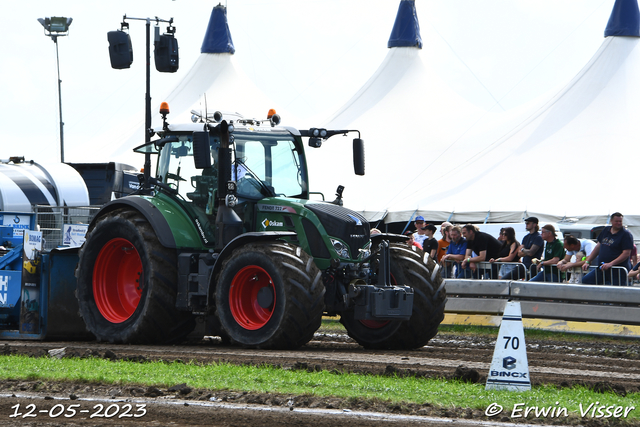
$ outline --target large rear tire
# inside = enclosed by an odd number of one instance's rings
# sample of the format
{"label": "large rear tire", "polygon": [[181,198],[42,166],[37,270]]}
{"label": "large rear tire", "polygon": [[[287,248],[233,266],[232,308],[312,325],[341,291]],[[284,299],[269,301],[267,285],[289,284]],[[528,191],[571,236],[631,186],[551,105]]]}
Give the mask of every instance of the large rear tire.
{"label": "large rear tire", "polygon": [[88,330],[94,334],[98,340],[116,343],[164,343],[181,341],[194,329],[195,322],[191,313],[176,310],[177,279],[178,280],[176,251],[162,246],[149,222],[137,211],[119,209],[108,213],[97,221],[80,251],[78,267],[76,271],[79,308]]}
{"label": "large rear tire", "polygon": [[217,282],[216,293],[216,311],[222,327],[233,343],[248,347],[266,349],[294,349],[306,344],[320,326],[324,305],[324,288],[320,271],[316,267],[312,258],[299,247],[282,242],[251,244],[236,249],[224,262]]}
{"label": "large rear tire", "polygon": [[370,349],[415,349],[426,345],[437,333],[438,327],[444,318],[444,312],[446,297],[443,280],[440,273],[438,265],[422,251],[414,247],[394,243],[390,244],[391,264],[390,268],[392,284],[397,285],[407,285],[412,287],[414,291],[414,300],[411,319],[404,321],[390,321],[386,322],[354,320],[352,311],[344,313],[341,319],[351,337],[364,347]]}

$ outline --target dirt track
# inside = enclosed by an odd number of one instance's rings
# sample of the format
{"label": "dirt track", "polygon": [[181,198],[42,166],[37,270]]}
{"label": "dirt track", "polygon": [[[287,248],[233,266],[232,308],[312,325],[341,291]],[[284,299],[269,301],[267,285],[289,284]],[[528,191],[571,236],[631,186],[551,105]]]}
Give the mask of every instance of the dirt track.
{"label": "dirt track", "polygon": [[[265,394],[192,390],[188,385],[164,390],[133,386],[120,388],[98,384],[46,383],[36,381],[3,381],[0,386],[0,425],[16,425],[17,418],[8,418],[16,410],[11,407],[19,403],[21,409],[36,401],[38,410],[45,410],[59,404],[57,411],[74,403],[86,410],[92,410],[96,402],[87,403],[83,399],[105,398],[104,407],[123,414],[126,404],[148,404],[147,413],[141,417],[83,419],[79,414],[66,420],[45,418],[21,419],[20,425],[167,425],[286,425],[375,425],[382,423],[393,423],[397,425],[413,425],[416,421],[409,418],[379,418],[384,414],[453,417],[463,419],[488,420],[480,410],[445,410],[432,407],[428,404],[394,405],[376,401],[346,401],[335,398],[318,398],[307,396],[281,396]],[[136,360],[193,360],[203,363],[222,361],[238,364],[272,364],[287,369],[297,369],[452,378],[461,376],[480,382],[485,382],[495,343],[495,337],[459,336],[451,334],[439,335],[427,346],[417,351],[369,351],[360,347],[343,334],[316,334],[315,339],[298,351],[262,351],[226,346],[216,339],[207,339],[181,346],[133,346],[88,342],[40,342],[8,341],[0,346],[0,353],[44,356],[52,349],[65,348],[65,356],[89,356]],[[610,390],[623,394],[640,391],[640,341],[540,341],[527,339],[527,351],[531,379],[534,385],[543,383],[567,386],[582,384],[601,390]],[[253,405],[266,410],[248,412],[221,406],[230,404]],[[302,412],[310,408],[330,410],[337,414],[313,415]],[[355,411],[372,411],[379,414],[374,416],[356,416]],[[158,405],[159,402],[181,402],[181,405]],[[65,400],[43,400],[45,396],[60,398]],[[69,400],[70,396],[80,398],[76,401]]]}

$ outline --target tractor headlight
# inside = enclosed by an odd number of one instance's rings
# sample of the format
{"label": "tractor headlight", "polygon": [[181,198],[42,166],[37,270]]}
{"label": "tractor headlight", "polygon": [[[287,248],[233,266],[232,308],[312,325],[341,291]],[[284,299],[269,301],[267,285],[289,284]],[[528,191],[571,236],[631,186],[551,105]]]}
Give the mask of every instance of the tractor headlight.
{"label": "tractor headlight", "polygon": [[351,258],[350,257],[349,250],[347,246],[342,242],[338,240],[334,239],[330,239],[332,245],[334,249],[337,253],[339,257],[347,259]]}

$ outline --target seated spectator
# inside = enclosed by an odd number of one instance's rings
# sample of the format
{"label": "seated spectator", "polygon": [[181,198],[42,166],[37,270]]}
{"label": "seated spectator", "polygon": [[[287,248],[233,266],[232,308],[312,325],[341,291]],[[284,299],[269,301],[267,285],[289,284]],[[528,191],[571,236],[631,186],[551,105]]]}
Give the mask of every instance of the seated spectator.
{"label": "seated spectator", "polygon": [[427,224],[423,229],[427,237],[426,238],[423,243],[423,249],[425,253],[428,253],[431,258],[435,260],[437,255],[438,245],[438,241],[433,237],[437,229],[433,224]]}
{"label": "seated spectator", "polygon": [[[589,256],[597,244],[590,239],[579,239],[571,235],[566,235],[564,239],[564,247],[566,251],[565,257],[557,265],[559,270],[565,272],[570,272],[571,276],[567,283],[574,284],[582,283],[583,273],[582,266],[585,262],[587,256]],[[573,261],[571,259],[575,257]]]}
{"label": "seated spectator", "polygon": [[633,235],[623,227],[623,214],[616,212],[610,216],[611,226],[605,227],[598,237],[598,242],[592,252],[587,258],[581,269],[585,271],[589,269],[589,265],[598,257],[599,267],[591,271],[583,277],[582,284],[607,284],[618,286],[627,284],[627,278],[623,276],[619,269],[612,275],[612,267],[622,267],[625,274],[630,268],[629,259],[633,246]]}
{"label": "seated spectator", "polygon": [[628,285],[631,286],[635,280],[636,280],[640,279],[639,275],[640,271],[640,263],[636,263],[636,264],[628,274]]}
{"label": "seated spectator", "polygon": [[562,243],[556,236],[555,228],[550,223],[542,227],[542,238],[546,243],[544,251],[544,260],[537,263],[536,268],[538,272],[537,275],[530,280],[536,282],[560,282],[560,273],[555,265],[565,256],[565,251]]}
{"label": "seated spectator", "polygon": [[414,236],[414,240],[422,246],[425,239],[426,239],[426,235],[424,231],[425,221],[423,216],[417,216],[415,219],[414,224],[416,228],[416,230],[413,234]]}
{"label": "seated spectator", "polygon": [[449,278],[453,276],[454,270],[453,272],[454,266],[460,272],[460,262],[462,262],[466,253],[467,243],[466,239],[463,238],[461,234],[461,228],[458,226],[453,226],[450,231],[450,235],[451,241],[447,249],[447,253],[441,258],[441,263],[444,267],[444,277]]}
{"label": "seated spectator", "polygon": [[452,227],[452,224],[448,222],[443,222],[440,227],[440,230],[442,237],[438,242],[437,261],[439,263],[444,255],[447,253],[447,249],[451,241],[450,235],[450,231]]}
{"label": "seated spectator", "polygon": [[414,238],[414,233],[410,231],[406,231],[408,232],[405,232],[405,235],[409,237],[408,243],[409,247],[414,246],[422,250],[423,249],[422,245],[416,242]]}
{"label": "seated spectator", "polygon": [[[491,258],[488,262],[509,263],[516,263],[520,260],[517,254],[518,247],[521,245],[516,239],[515,231],[513,227],[506,227],[501,229],[500,233],[500,237],[498,240],[502,241],[502,247],[500,251],[498,259]],[[497,279],[502,279],[507,274],[512,272],[516,268],[516,264],[502,264],[497,275]]]}
{"label": "seated spectator", "polygon": [[[462,229],[462,234],[467,240],[466,258],[461,264],[461,271],[457,278],[476,278],[487,275],[491,276],[491,269],[487,270],[483,268],[478,270],[476,264],[480,262],[486,262],[493,258],[497,258],[502,245],[496,238],[489,234],[481,231],[473,224],[467,224]],[[478,255],[472,256],[473,252]]]}
{"label": "seated spectator", "polygon": [[502,280],[519,280],[527,278],[525,269],[528,271],[531,267],[532,263],[532,259],[536,258],[538,259],[542,257],[544,242],[539,232],[538,218],[534,217],[525,218],[525,223],[526,229],[529,233],[523,239],[523,241],[518,250],[517,254],[524,266],[524,268],[520,266],[503,276]]}

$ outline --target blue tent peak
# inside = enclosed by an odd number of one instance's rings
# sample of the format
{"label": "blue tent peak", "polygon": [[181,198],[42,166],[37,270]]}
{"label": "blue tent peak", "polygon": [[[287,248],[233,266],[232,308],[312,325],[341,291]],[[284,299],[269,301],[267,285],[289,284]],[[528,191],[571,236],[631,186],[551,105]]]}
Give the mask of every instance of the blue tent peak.
{"label": "blue tent peak", "polygon": [[205,36],[201,48],[201,53],[229,53],[233,54],[235,50],[228,25],[225,6],[219,4],[213,8]]}
{"label": "blue tent peak", "polygon": [[605,37],[614,36],[631,36],[640,37],[640,13],[637,0],[616,0],[605,31]]}
{"label": "blue tent peak", "polygon": [[397,47],[414,47],[422,48],[422,40],[420,34],[420,29],[415,6],[415,0],[401,0],[396,18],[388,43],[388,48]]}

